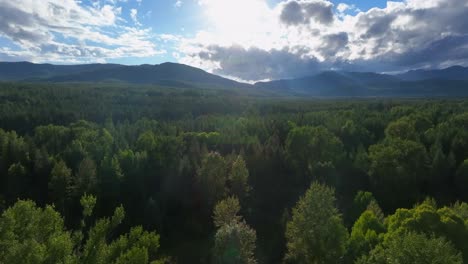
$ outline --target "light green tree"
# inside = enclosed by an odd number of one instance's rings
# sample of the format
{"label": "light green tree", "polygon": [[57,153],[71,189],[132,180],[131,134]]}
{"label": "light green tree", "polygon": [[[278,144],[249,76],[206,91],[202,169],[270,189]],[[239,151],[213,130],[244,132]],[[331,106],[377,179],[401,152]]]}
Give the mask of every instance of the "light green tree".
{"label": "light green tree", "polygon": [[77,263],[73,251],[74,246],[70,233],[65,230],[63,220],[59,213],[55,211],[52,206],[46,206],[44,209],[37,207],[35,203],[31,201],[19,201],[5,211],[0,218],[0,263],[19,264],[34,264]]}
{"label": "light green tree", "polygon": [[[418,205],[411,209],[398,209],[394,214],[387,217],[386,222],[388,233],[386,237],[402,235],[409,232],[422,233],[429,236],[432,235],[443,237],[453,244],[453,246],[462,253],[465,260],[468,260],[468,245],[465,240],[468,236],[468,229],[466,223],[467,219],[459,212],[463,212],[449,207],[437,208],[434,200],[426,200],[426,201]],[[463,203],[457,207],[463,208]]]}
{"label": "light green tree", "polygon": [[409,233],[397,236],[394,236],[372,250],[368,255],[363,257],[356,262],[356,264],[386,264],[390,263],[395,264],[425,264],[429,263],[434,264],[462,264],[463,262],[461,255],[452,245],[443,238],[429,237],[423,234]]}
{"label": "light green tree", "polygon": [[335,206],[335,198],[333,189],[317,183],[313,183],[304,196],[301,198],[293,209],[292,216],[292,220],[288,222],[286,231],[287,249],[286,260],[303,264],[334,263],[344,256],[348,238],[348,234],[342,220],[341,215]]}
{"label": "light green tree", "polygon": [[352,229],[349,241],[349,244],[347,258],[350,263],[363,255],[368,253],[377,245],[383,240],[383,236],[386,231],[384,225],[382,221],[374,212],[370,210],[365,210],[361,215],[355,223]]}
{"label": "light green tree", "polygon": [[239,155],[232,165],[231,170],[229,174],[230,190],[231,195],[237,196],[241,201],[248,195],[251,188],[248,183],[249,173],[245,163],[244,159]]}
{"label": "light green tree", "polygon": [[213,249],[213,262],[219,264],[252,264],[257,263],[254,254],[256,244],[256,233],[253,229],[249,227],[239,214],[240,207],[238,199],[233,197],[231,197],[221,201],[215,206],[213,220],[216,227],[218,228],[215,237],[215,245]]}
{"label": "light green tree", "polygon": [[[98,264],[113,263],[160,263],[157,257],[157,252],[159,248],[159,235],[154,232],[149,232],[145,231],[140,226],[132,228],[128,234],[122,235],[115,240],[111,240],[112,234],[117,226],[122,222],[125,216],[125,212],[122,206],[116,208],[112,217],[99,219],[88,231],[86,240],[77,244],[84,246],[79,249],[80,254],[79,259],[80,263],[94,263]],[[91,216],[96,202],[96,198],[92,196],[84,195],[80,201],[83,208],[83,214],[85,218]],[[85,228],[84,220],[82,227]]]}
{"label": "light green tree", "polygon": [[0,263],[23,264],[54,264],[58,263],[67,264],[104,264],[111,263],[126,264],[133,263],[137,264],[158,263],[165,263],[158,255],[159,243],[159,237],[157,233],[144,231],[142,227],[133,227],[128,233],[115,238],[115,228],[123,221],[125,214],[123,207],[116,208],[112,217],[99,219],[88,229],[85,221],[91,217],[97,200],[94,196],[84,195],[80,201],[83,208],[83,217],[81,229],[72,234],[64,228],[64,221],[58,212],[51,206],[47,206],[43,209],[38,207],[31,201],[19,201],[0,216]]}

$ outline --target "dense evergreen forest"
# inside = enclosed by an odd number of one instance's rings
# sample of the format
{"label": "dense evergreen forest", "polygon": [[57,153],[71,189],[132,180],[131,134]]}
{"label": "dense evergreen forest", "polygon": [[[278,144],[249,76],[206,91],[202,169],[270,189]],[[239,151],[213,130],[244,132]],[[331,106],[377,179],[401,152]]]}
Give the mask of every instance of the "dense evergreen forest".
{"label": "dense evergreen forest", "polygon": [[263,96],[244,89],[185,89],[117,84],[54,84],[0,83],[0,263],[360,263],[468,263],[468,101],[461,99],[309,99]]}

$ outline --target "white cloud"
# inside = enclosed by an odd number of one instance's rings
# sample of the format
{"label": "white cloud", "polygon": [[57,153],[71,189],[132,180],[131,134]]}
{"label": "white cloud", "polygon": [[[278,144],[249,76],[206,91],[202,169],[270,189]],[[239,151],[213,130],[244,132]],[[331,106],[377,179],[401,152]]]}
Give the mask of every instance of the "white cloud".
{"label": "white cloud", "polygon": [[347,4],[343,3],[339,3],[337,7],[337,10],[341,13],[342,13],[351,8],[351,6]]}
{"label": "white cloud", "polygon": [[[38,62],[81,62],[100,61],[113,58],[132,57],[142,57],[153,56],[164,51],[158,50],[152,40],[152,29],[140,29],[127,26],[125,20],[121,17],[122,9],[114,4],[123,0],[109,0],[105,3],[96,2],[94,6],[83,6],[80,1],[68,0],[0,0],[0,35],[11,40],[18,46],[20,50],[4,49],[0,50],[2,57],[20,57]],[[132,11],[132,18],[137,16],[137,12]]]}
{"label": "white cloud", "polygon": [[178,0],[174,3],[174,7],[179,8],[183,5],[183,1]]}
{"label": "white cloud", "polygon": [[[167,52],[156,47],[155,43],[161,43],[166,47],[175,46],[170,52],[179,61],[220,74],[251,81],[262,79],[271,79],[301,76],[328,69],[394,71],[423,67],[441,67],[456,64],[468,65],[468,0],[408,0],[397,2],[388,1],[386,8],[375,8],[362,12],[352,5],[341,3],[335,6],[328,0],[285,0],[273,6],[266,0],[194,0],[200,5],[207,27],[188,37],[166,34],[159,35],[141,25],[140,19],[151,17],[151,11],[140,14],[137,9],[123,10],[120,6],[123,2],[141,3],[139,0],[96,0],[90,7],[77,0],[0,0],[0,36],[9,39],[20,48],[0,48],[0,60],[13,58],[43,62],[88,62],[127,57],[146,57]],[[128,22],[122,15],[128,15]],[[176,0],[169,3],[178,4]]]}
{"label": "white cloud", "polygon": [[361,12],[361,10],[359,9],[353,4],[350,5],[345,3],[339,3],[336,8],[338,12],[338,15],[339,17],[343,17],[348,10],[348,12],[350,11],[357,12]]}
{"label": "white cloud", "polygon": [[407,0],[403,2],[388,2],[386,8],[373,8],[365,12],[359,11],[354,5],[339,4],[334,11],[332,4],[325,0],[286,0],[273,7],[269,7],[266,0],[197,0],[204,9],[206,18],[212,26],[198,32],[194,38],[180,39],[178,51],[181,55],[180,62],[187,63],[219,74],[241,78],[245,80],[285,78],[309,74],[317,71],[329,69],[391,71],[423,67],[442,67],[455,63],[468,64],[468,5],[466,0]]}
{"label": "white cloud", "polygon": [[141,24],[138,19],[138,10],[136,9],[131,9],[130,12],[130,16],[135,25],[140,26],[141,26]]}

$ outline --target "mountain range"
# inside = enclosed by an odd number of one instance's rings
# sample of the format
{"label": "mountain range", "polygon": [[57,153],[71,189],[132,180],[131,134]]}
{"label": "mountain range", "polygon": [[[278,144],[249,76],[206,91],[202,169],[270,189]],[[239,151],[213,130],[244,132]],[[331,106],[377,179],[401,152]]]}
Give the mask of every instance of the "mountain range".
{"label": "mountain range", "polygon": [[35,64],[27,62],[0,62],[0,81],[45,82],[59,83],[64,82],[119,82],[135,84],[147,84],[186,88],[219,88],[232,89],[241,88],[272,92],[279,95],[308,96],[354,96],[358,97],[373,96],[468,96],[468,67],[457,66],[435,70],[414,70],[395,75],[367,72],[327,71],[312,75],[299,78],[261,82],[250,84],[242,83],[215,75],[194,67],[175,63],[164,63],[157,65],[146,65],[130,66],[115,64],[61,65],[43,64]]}

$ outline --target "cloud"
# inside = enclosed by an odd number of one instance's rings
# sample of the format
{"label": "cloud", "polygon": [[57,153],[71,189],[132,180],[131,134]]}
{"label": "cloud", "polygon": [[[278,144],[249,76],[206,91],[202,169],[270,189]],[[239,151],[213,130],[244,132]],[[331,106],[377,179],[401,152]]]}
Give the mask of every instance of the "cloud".
{"label": "cloud", "polygon": [[138,20],[138,10],[136,9],[131,9],[130,12],[130,16],[135,25],[140,26],[141,26],[141,24]]}
{"label": "cloud", "polygon": [[174,7],[179,8],[183,5],[183,2],[179,0],[178,0],[174,3]]}
{"label": "cloud", "polygon": [[322,41],[323,41],[321,46],[318,50],[320,51],[320,54],[327,58],[339,57],[339,53],[344,50],[348,50],[347,45],[349,42],[348,34],[345,32],[340,32],[340,33],[325,35],[322,37]]}
{"label": "cloud", "polygon": [[[9,39],[15,44],[16,48],[3,48],[0,52],[2,57],[23,58],[37,62],[87,62],[126,57],[142,57],[153,56],[165,51],[155,49],[155,45],[151,40],[152,33],[150,29],[140,29],[127,26],[125,20],[121,17],[122,9],[115,4],[124,0],[108,0],[102,3],[98,1],[90,6],[83,6],[80,1],[68,0],[46,0],[42,1],[28,0],[0,0],[0,36]],[[132,10],[131,14],[132,20],[136,23],[137,12]]]}
{"label": "cloud", "polygon": [[351,9],[351,6],[347,4],[343,3],[339,3],[337,7],[338,12],[343,13],[348,10]]}
{"label": "cloud", "polygon": [[[179,61],[216,73],[248,81],[294,77],[308,75],[322,70],[337,69],[359,71],[399,71],[423,67],[428,68],[446,67],[457,64],[468,66],[468,2],[464,0],[405,0],[397,2],[388,1],[386,7],[360,11],[352,5],[341,3],[336,6],[325,0],[286,0],[274,4],[267,0],[195,0],[205,21],[198,32],[187,32],[182,35],[168,34],[155,34],[151,28],[145,28],[139,20],[149,16],[150,12],[140,14],[141,9],[122,9],[122,4],[137,6],[141,0],[94,0],[90,1],[68,0],[0,0],[0,38],[5,38],[14,44],[7,47],[0,47],[0,60],[29,60],[37,62],[91,62],[130,57],[143,58],[165,53],[159,46],[170,47],[169,52]],[[167,3],[178,5],[176,0]]]}
{"label": "cloud", "polygon": [[312,21],[323,24],[329,24],[333,22],[334,16],[332,10],[333,4],[327,1],[319,0],[291,0],[282,4],[283,5],[280,17],[281,21],[282,22],[288,25],[308,24]]}
{"label": "cloud", "polygon": [[214,45],[208,47],[204,50],[192,55],[192,59],[216,62],[220,64],[212,64],[212,72],[222,75],[236,78],[247,81],[252,81],[268,79],[279,79],[284,78],[297,77],[310,74],[315,73],[322,69],[317,59],[313,58],[302,58],[297,54],[305,51],[290,49],[286,48],[282,50],[274,50],[266,51],[256,47],[246,48],[236,45],[228,47]]}
{"label": "cloud", "polygon": [[[335,10],[330,2],[322,0],[286,0],[270,8],[263,0],[242,1],[232,1],[228,14],[224,14],[220,8],[214,8],[213,0],[201,0],[207,9],[213,8],[220,16],[212,16],[210,21],[217,29],[198,32],[195,37],[180,40],[178,51],[180,55],[179,61],[203,68],[212,72],[249,81],[265,79],[287,78],[310,74],[321,70],[336,69],[356,71],[399,71],[417,68],[434,68],[445,67],[457,64],[468,66],[468,3],[464,0],[407,0],[400,2],[388,2],[385,8],[372,8],[364,12],[350,5],[339,4]],[[226,24],[222,19],[228,15],[234,23]]]}
{"label": "cloud", "polygon": [[351,11],[360,12],[362,11],[353,4],[350,5],[345,3],[339,3],[336,8],[339,14],[340,15],[341,15],[347,11]]}

